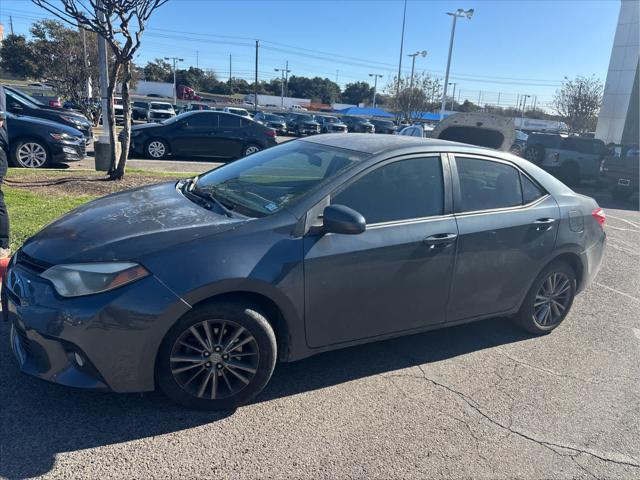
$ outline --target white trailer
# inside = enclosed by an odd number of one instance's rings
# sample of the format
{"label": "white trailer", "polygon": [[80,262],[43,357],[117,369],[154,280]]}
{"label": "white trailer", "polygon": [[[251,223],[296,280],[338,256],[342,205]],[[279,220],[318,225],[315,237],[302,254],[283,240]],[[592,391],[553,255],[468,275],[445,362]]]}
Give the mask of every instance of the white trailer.
{"label": "white trailer", "polygon": [[[281,104],[281,96],[269,95],[258,94],[258,100],[257,104],[261,106],[270,106],[281,107],[281,105],[285,108],[290,108],[296,105],[304,107],[310,104],[312,100],[308,99],[288,97],[283,97],[283,101]],[[249,94],[244,97],[245,102],[255,103],[254,98],[254,94]]]}
{"label": "white trailer", "polygon": [[529,131],[548,132],[567,132],[569,127],[563,122],[559,121],[536,119],[523,118],[519,117],[514,117],[514,125],[516,129]]}
{"label": "white trailer", "polygon": [[133,94],[141,96],[156,95],[167,98],[173,98],[173,84],[171,83],[151,81],[139,81],[134,89]]}

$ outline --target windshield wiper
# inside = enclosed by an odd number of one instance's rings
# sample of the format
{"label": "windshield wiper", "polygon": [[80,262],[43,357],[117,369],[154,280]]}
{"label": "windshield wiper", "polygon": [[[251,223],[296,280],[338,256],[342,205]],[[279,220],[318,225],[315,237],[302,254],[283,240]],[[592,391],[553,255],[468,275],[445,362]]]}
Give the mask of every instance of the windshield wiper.
{"label": "windshield wiper", "polygon": [[226,216],[232,218],[233,214],[231,210],[227,207],[210,192],[205,191],[201,190],[194,190],[193,187],[195,185],[195,181],[192,179],[185,182],[182,190],[184,195],[208,207],[210,201],[219,207]]}

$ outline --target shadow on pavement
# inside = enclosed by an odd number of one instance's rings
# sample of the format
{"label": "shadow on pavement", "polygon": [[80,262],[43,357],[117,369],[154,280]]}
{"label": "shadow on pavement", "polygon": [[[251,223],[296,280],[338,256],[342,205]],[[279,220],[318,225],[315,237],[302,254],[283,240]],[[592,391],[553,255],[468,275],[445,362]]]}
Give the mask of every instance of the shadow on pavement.
{"label": "shadow on pavement", "polygon": [[[71,389],[43,382],[19,373],[12,360],[7,341],[9,326],[3,323],[0,327],[0,337],[4,340],[0,346],[0,383],[2,403],[0,438],[0,477],[11,479],[30,477],[46,474],[53,468],[57,454],[134,440],[178,431],[215,422],[233,414],[233,412],[196,412],[186,410],[172,404],[159,393],[139,394],[118,394]],[[433,363],[468,353],[530,338],[505,319],[494,319],[476,323],[322,354],[295,363],[279,365],[266,391],[257,399],[257,403],[340,384],[344,382],[418,365]]]}
{"label": "shadow on pavement", "polygon": [[613,198],[610,192],[603,188],[593,185],[584,185],[571,187],[575,192],[592,197],[598,202],[599,206],[605,209],[612,209],[634,211],[640,211],[640,202],[638,192],[634,192],[628,199],[622,200]]}

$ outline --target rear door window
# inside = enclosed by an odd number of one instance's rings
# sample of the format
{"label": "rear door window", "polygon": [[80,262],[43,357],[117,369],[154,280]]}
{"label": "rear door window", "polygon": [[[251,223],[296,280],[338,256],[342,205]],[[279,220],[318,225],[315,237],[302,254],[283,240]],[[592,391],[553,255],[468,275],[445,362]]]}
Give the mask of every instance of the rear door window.
{"label": "rear door window", "polygon": [[460,184],[461,204],[457,211],[466,212],[505,208],[522,205],[523,197],[519,171],[513,167],[502,163],[486,160],[456,156],[456,163]]}
{"label": "rear door window", "polygon": [[219,120],[219,127],[223,129],[232,129],[241,128],[242,124],[242,117],[237,115],[229,114],[221,114]]}
{"label": "rear door window", "polygon": [[523,196],[523,202],[525,205],[531,203],[544,196],[545,192],[538,187],[535,183],[524,174],[520,173],[521,177],[522,190]]}

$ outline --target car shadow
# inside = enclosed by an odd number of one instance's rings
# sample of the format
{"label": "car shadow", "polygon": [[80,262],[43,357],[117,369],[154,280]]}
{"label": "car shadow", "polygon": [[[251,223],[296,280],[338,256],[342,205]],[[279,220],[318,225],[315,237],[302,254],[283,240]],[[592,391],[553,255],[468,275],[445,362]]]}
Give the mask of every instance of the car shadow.
{"label": "car shadow", "polygon": [[[175,432],[218,421],[231,415],[235,412],[203,412],[186,410],[173,404],[159,393],[135,394],[118,394],[72,389],[44,382],[20,373],[14,363],[7,342],[9,326],[3,322],[0,326],[0,336],[5,340],[0,347],[0,384],[2,403],[0,438],[0,477],[14,479],[44,475],[53,468],[57,454],[113,444]],[[267,389],[257,398],[256,403],[264,403],[279,398],[320,389],[363,378],[424,364],[436,363],[443,360],[476,351],[532,338],[504,319],[492,319],[481,322],[325,353],[295,363],[279,364]]]}

